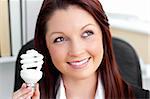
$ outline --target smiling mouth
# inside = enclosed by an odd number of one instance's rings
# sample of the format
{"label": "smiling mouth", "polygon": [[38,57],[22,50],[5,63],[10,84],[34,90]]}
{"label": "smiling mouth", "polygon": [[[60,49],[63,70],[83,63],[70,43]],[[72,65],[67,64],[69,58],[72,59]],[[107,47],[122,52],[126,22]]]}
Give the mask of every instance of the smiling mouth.
{"label": "smiling mouth", "polygon": [[86,58],[82,60],[73,61],[71,62],[67,62],[69,65],[70,66],[75,69],[80,69],[86,67],[91,57],[87,58]]}

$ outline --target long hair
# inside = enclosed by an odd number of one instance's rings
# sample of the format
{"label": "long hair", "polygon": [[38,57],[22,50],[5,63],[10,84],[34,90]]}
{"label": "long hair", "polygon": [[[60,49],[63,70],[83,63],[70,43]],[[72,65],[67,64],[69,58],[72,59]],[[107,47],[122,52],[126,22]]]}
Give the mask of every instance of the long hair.
{"label": "long hair", "polygon": [[44,1],[40,10],[36,25],[34,43],[35,47],[38,51],[44,55],[44,64],[42,69],[43,73],[44,73],[43,78],[40,83],[41,97],[43,99],[53,98],[55,99],[57,88],[57,80],[60,74],[61,73],[57,70],[52,62],[48,49],[47,50],[45,35],[47,30],[47,26],[46,26],[48,21],[56,10],[61,9],[67,9],[68,6],[72,5],[76,5],[82,8],[91,14],[98,24],[100,29],[102,30],[102,37],[104,53],[102,61],[97,71],[101,73],[100,74],[104,90],[105,95],[105,99],[120,99],[128,98],[132,99],[134,96],[131,87],[125,83],[120,75],[117,63],[116,62],[112,46],[112,39],[109,27],[109,25],[107,17],[102,7],[102,6],[98,0],[44,0]]}

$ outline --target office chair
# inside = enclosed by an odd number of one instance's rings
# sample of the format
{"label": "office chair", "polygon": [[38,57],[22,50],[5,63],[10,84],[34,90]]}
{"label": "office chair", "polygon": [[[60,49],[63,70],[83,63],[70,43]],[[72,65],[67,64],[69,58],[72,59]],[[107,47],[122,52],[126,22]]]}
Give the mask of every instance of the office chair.
{"label": "office chair", "polygon": [[128,83],[136,87],[142,88],[142,78],[141,69],[138,57],[134,49],[130,44],[123,40],[117,38],[113,38],[112,41],[113,48],[115,55],[116,60],[118,65],[119,65],[120,72],[124,80]]}
{"label": "office chair", "polygon": [[[126,42],[122,40],[117,38],[113,38],[113,47],[117,63],[118,63],[121,74],[124,80],[128,83],[132,85],[137,87],[142,88],[142,82],[141,71],[139,61],[137,55],[135,51],[132,47],[131,45],[130,45]],[[23,46],[22,47],[19,53],[16,61],[15,76],[15,80],[14,91],[18,90],[21,86],[24,81],[22,80],[20,76],[21,66],[20,62],[21,58],[20,60],[20,55],[26,52],[26,50],[33,49],[34,47],[33,40],[32,40],[28,42]]]}

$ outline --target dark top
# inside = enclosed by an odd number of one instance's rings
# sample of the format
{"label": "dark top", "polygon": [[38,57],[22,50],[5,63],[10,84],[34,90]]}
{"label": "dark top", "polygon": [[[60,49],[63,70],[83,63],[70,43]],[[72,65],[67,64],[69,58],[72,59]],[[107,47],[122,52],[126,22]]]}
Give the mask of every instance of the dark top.
{"label": "dark top", "polygon": [[136,99],[150,99],[150,92],[147,90],[145,90],[140,88],[134,87],[134,89],[133,87]]}

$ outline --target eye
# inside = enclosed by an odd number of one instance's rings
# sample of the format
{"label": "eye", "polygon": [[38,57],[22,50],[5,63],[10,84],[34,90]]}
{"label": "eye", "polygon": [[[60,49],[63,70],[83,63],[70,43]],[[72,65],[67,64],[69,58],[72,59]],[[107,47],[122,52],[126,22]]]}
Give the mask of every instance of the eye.
{"label": "eye", "polygon": [[82,36],[84,38],[88,37],[94,34],[94,32],[90,30],[88,30],[84,32]]}
{"label": "eye", "polygon": [[59,43],[65,40],[64,37],[56,37],[58,38],[54,39],[54,43]]}

